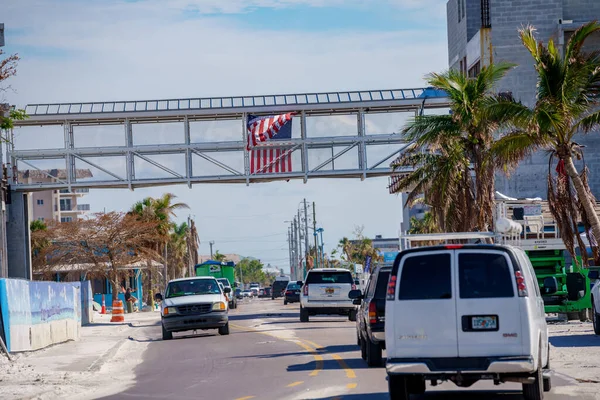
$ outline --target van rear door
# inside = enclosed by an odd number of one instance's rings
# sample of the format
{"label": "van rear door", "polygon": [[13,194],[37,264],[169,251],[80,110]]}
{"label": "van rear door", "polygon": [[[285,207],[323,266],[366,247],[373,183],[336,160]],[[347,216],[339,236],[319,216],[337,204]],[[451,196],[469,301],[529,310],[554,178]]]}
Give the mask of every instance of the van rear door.
{"label": "van rear door", "polygon": [[465,249],[456,251],[455,258],[455,285],[458,289],[457,298],[458,352],[459,357],[503,356],[522,355],[522,336],[520,303],[517,291],[515,274],[509,254],[505,251],[497,250],[471,250]]}
{"label": "van rear door", "polygon": [[390,277],[390,283],[395,278],[397,283],[394,298],[388,297],[386,304],[386,345],[388,356],[398,358],[458,357],[457,340],[457,325],[453,267],[452,269],[453,250],[437,250],[408,253],[402,256],[396,274]]}

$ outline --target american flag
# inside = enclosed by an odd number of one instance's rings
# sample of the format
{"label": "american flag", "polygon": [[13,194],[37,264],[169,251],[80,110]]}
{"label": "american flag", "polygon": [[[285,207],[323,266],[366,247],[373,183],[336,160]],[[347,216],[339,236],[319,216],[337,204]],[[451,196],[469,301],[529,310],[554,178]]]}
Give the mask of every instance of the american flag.
{"label": "american flag", "polygon": [[295,113],[286,113],[286,114],[263,116],[248,115],[247,124],[248,135],[247,148],[250,152],[250,174],[269,173],[283,173],[292,171],[292,166],[291,147],[276,147],[262,146],[254,148],[260,143],[291,139],[292,135],[292,118]]}

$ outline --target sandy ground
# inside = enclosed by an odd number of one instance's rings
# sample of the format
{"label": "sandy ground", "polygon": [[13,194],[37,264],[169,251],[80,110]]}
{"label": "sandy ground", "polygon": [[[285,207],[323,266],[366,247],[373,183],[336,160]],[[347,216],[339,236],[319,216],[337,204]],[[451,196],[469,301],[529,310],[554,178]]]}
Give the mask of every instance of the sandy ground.
{"label": "sandy ground", "polygon": [[[14,361],[9,362],[4,355],[0,355],[0,399],[90,399],[118,393],[133,385],[135,380],[134,371],[135,366],[142,362],[142,355],[154,335],[150,332],[159,320],[159,314],[154,312],[128,315],[126,324],[118,325],[108,323],[110,316],[97,316],[95,324],[82,328],[81,339],[57,345],[35,352],[14,355]],[[572,322],[550,323],[551,365],[556,374],[568,377],[578,383],[577,387],[570,386],[569,389],[556,388],[555,391],[568,390],[571,394],[574,388],[581,395],[595,396],[600,400],[600,337],[594,335],[591,323]],[[147,337],[148,341],[128,340],[135,333],[135,337]]]}
{"label": "sandy ground", "polygon": [[58,344],[42,350],[28,353],[13,354],[13,362],[8,361],[3,354],[0,358],[0,399],[6,400],[13,399],[89,399],[117,393],[133,384],[135,379],[134,370],[135,366],[142,362],[142,355],[148,343],[129,340],[129,336],[134,329],[145,330],[159,320],[159,313],[141,313],[126,316],[127,324],[109,324],[110,315],[96,315],[94,324],[82,328],[80,340]]}

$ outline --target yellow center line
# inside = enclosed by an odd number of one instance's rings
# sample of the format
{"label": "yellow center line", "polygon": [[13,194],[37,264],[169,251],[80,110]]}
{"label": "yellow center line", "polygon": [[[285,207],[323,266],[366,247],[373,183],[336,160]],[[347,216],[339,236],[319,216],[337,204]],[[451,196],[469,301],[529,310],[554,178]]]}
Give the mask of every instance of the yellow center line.
{"label": "yellow center line", "polygon": [[296,381],[298,382],[294,382],[286,386],[289,387],[294,387],[299,385],[305,382],[303,381]]}
{"label": "yellow center line", "polygon": [[[345,370],[347,378],[353,379],[357,377],[355,373],[346,363],[343,359],[343,358],[336,354],[331,354],[331,357],[335,359],[341,367]],[[301,339],[305,342],[310,344],[316,348],[318,352],[320,350],[318,349],[323,349],[323,346],[309,340],[303,339]]]}
{"label": "yellow center line", "polygon": [[247,397],[243,397],[235,399],[236,400],[248,400],[256,397],[254,396],[245,396]]}
{"label": "yellow center line", "polygon": [[[316,350],[304,343],[298,339],[292,340],[285,340],[291,342],[292,342],[303,348],[307,351],[312,355],[316,362],[315,369],[308,376],[318,376],[318,373],[323,370],[324,364],[322,356],[318,354]],[[237,329],[249,331],[281,339],[274,335],[269,334],[269,332],[263,332],[257,329],[240,325],[232,324],[230,322],[230,326],[231,326]]]}
{"label": "yellow center line", "polygon": [[352,379],[356,378],[356,374],[355,373],[346,363],[341,356],[340,356],[336,354],[332,354],[331,357],[335,359],[344,370],[345,370],[347,378]]}
{"label": "yellow center line", "polygon": [[355,389],[357,387],[357,383],[349,383],[348,385],[347,383],[347,388],[350,389]]}

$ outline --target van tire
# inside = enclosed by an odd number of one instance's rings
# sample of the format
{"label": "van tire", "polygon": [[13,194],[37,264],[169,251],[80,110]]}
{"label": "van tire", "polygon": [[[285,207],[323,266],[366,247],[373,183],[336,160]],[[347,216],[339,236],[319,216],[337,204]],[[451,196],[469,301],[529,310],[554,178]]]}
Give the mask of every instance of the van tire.
{"label": "van tire", "polygon": [[227,322],[227,324],[223,326],[218,328],[218,331],[219,335],[229,335],[229,325]]}
{"label": "van tire", "polygon": [[389,395],[391,400],[409,400],[410,396],[408,392],[407,378],[403,376],[393,375],[388,375],[388,385]]}
{"label": "van tire", "polygon": [[381,347],[379,343],[375,343],[367,339],[366,342],[366,359],[368,367],[380,367],[382,362],[382,351]]}
{"label": "van tire", "polygon": [[525,400],[543,400],[544,396],[544,381],[542,371],[542,363],[541,348],[539,354],[538,367],[537,371],[533,375],[534,379],[535,379],[533,383],[529,384],[524,383],[522,386],[523,388],[523,395]]}
{"label": "van tire", "polygon": [[422,377],[418,376],[413,376],[409,378],[407,378],[407,382],[408,390],[409,394],[422,395],[425,393],[426,389],[426,385],[425,381]]}
{"label": "van tire", "polygon": [[284,305],[287,305],[288,303],[288,301],[286,300],[284,300]]}
{"label": "van tire", "polygon": [[592,316],[594,332],[596,335],[600,335],[600,310],[597,310],[595,307],[594,299],[592,299]]}
{"label": "van tire", "polygon": [[349,321],[356,321],[357,317],[357,311],[356,309],[349,311],[348,317]]}
{"label": "van tire", "polygon": [[550,392],[552,388],[551,380],[548,376],[548,378],[543,378],[543,391],[546,392]]}
{"label": "van tire", "polygon": [[173,333],[168,331],[162,325],[162,339],[165,340],[171,340],[173,337]]}
{"label": "van tire", "polygon": [[300,322],[309,322],[309,314],[307,310],[302,307],[300,309]]}
{"label": "van tire", "polygon": [[367,346],[366,341],[363,337],[362,339],[361,337],[360,342],[361,357],[363,360],[367,360]]}

